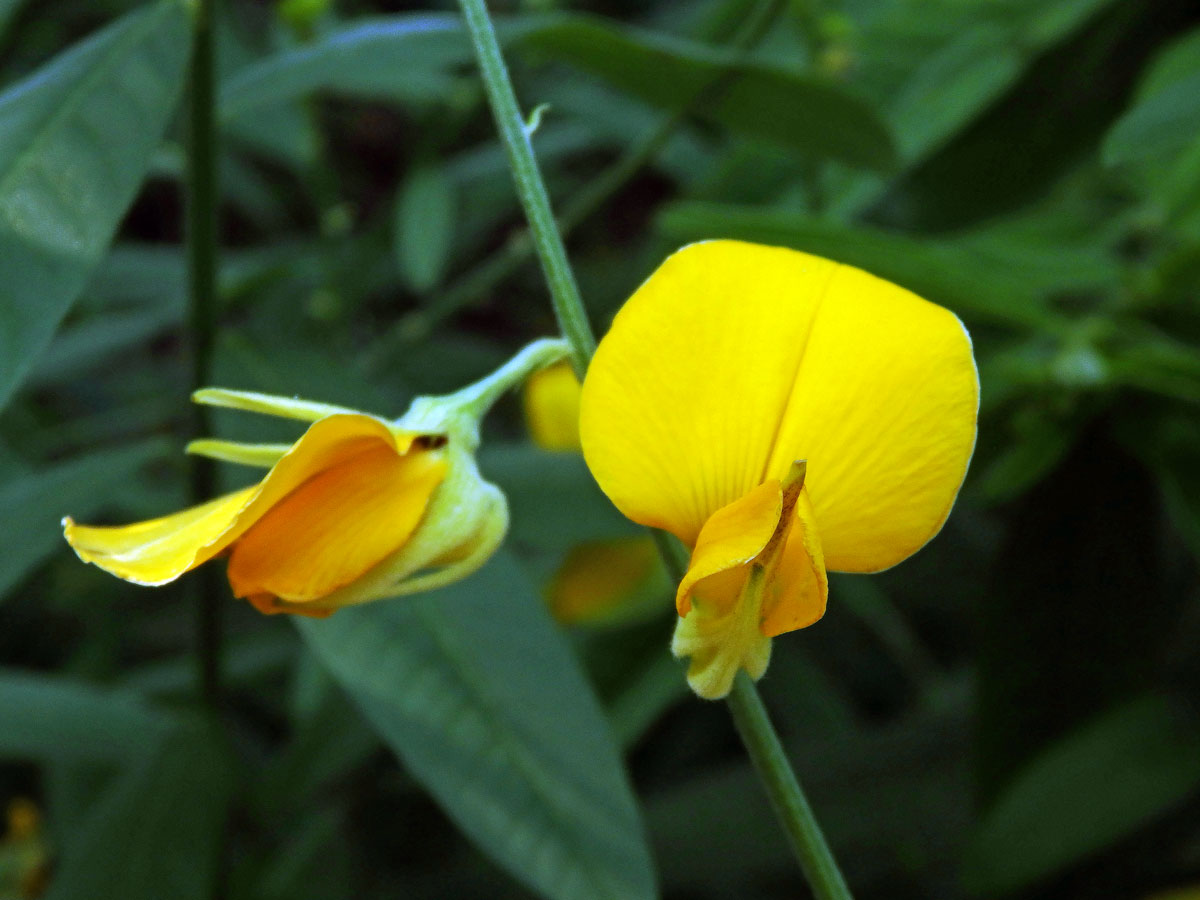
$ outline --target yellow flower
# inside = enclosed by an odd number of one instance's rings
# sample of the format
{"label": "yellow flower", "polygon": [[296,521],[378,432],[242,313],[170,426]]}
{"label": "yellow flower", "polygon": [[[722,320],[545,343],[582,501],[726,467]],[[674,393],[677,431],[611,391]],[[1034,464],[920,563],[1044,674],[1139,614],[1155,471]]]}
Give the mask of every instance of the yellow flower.
{"label": "yellow flower", "polygon": [[551,580],[547,593],[550,611],[557,620],[570,625],[626,622],[661,610],[660,602],[667,584],[653,539],[646,537],[623,537],[585,542],[571,549]]}
{"label": "yellow flower", "polygon": [[979,390],[969,337],[955,315],[867,272],[795,251],[731,241],[714,241],[687,246],[665,261],[618,313],[588,372],[581,399],[581,434],[584,457],[601,487],[623,513],[637,522],[671,532],[692,550],[690,564],[677,592],[676,656],[690,656],[689,681],[701,697],[724,697],[740,667],[759,678],[767,666],[771,637],[812,624],[824,614],[827,592],[826,571],[875,572],[891,567],[915,552],[940,530],[955,500],[974,447]]}
{"label": "yellow flower", "polygon": [[[65,519],[65,536],[80,558],[132,583],[161,586],[216,556],[228,555],[227,573],[234,596],[247,599],[261,611],[325,615],[340,607],[419,590],[464,575],[484,562],[502,538],[507,523],[506,502],[500,491],[480,478],[469,448],[457,447],[444,433],[412,429],[363,413],[262,395],[210,389],[196,393],[197,402],[235,406],[314,420],[295,445],[245,445],[215,441],[195,441],[188,450],[234,462],[268,464],[268,473],[259,483],[164,518],[123,526],[94,528]],[[437,575],[412,576],[433,567]]]}
{"label": "yellow flower", "polygon": [[11,801],[7,810],[7,831],[0,840],[0,898],[31,898],[43,896],[46,890],[50,870],[48,849],[42,832],[40,811],[32,802],[22,797]]}
{"label": "yellow flower", "polygon": [[479,444],[479,419],[501,393],[536,369],[562,357],[562,341],[537,341],[488,378],[446,397],[419,397],[401,419],[391,421],[349,409],[295,399],[219,389],[204,389],[193,396],[196,402],[310,421],[307,431],[293,445],[254,445],[212,440],[193,441],[188,451],[227,461],[269,468],[259,483],[173,515],[127,526],[95,527],[64,520],[65,536],[80,558],[132,583],[159,586],[218,556],[228,555],[227,573],[233,593],[265,612],[324,616],[342,607],[438,587],[471,574],[491,556],[507,531],[508,509],[504,493],[481,478],[473,455]]}
{"label": "yellow flower", "polygon": [[[652,538],[640,536],[590,541],[573,548],[554,575],[547,590],[547,599],[551,613],[559,621],[570,625],[599,624],[639,617],[650,609],[648,601],[666,587]],[[554,451],[580,451],[579,418],[581,386],[570,365],[564,361],[535,372],[524,384],[524,407],[527,424],[533,443],[544,449]]]}
{"label": "yellow flower", "polygon": [[579,429],[580,385],[569,363],[561,362],[535,373],[527,380],[524,390],[524,407],[527,426],[534,443],[545,449],[555,451],[580,451]]}

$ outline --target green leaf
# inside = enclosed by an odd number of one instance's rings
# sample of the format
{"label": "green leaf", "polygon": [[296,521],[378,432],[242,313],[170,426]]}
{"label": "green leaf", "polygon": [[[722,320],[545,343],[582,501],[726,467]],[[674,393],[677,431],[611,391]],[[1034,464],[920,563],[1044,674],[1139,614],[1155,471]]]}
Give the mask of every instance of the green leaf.
{"label": "green leaf", "polygon": [[212,896],[233,782],[230,763],[219,736],[202,723],[178,724],[147,762],[127,768],[103,794],[80,828],[70,835],[52,879],[47,900],[72,900],[83,897],[109,897],[124,900],[206,900]]}
{"label": "green leaf", "polygon": [[605,719],[570,650],[513,561],[502,553],[474,577],[456,587],[420,597],[342,610],[327,620],[296,622],[310,646],[396,754],[479,847],[542,895],[559,900],[602,898],[630,900],[655,896],[654,878],[640,819]]}
{"label": "green leaf", "polygon": [[695,103],[708,86],[728,75],[721,91],[705,97],[694,109],[695,115],[742,135],[775,142],[818,158],[831,158],[862,167],[887,170],[896,164],[896,151],[889,129],[868,103],[834,83],[774,66],[740,60],[734,54],[670,36],[612,25],[599,18],[574,15],[548,18],[531,25],[512,23],[509,44],[567,62],[650,104],[674,111]]}
{"label": "green leaf", "polygon": [[758,208],[699,203],[679,203],[667,208],[657,221],[662,232],[679,241],[719,238],[732,238],[787,246],[853,265],[892,281],[958,313],[982,320],[1010,326],[1053,327],[1058,316],[1050,310],[1037,290],[1038,286],[993,252],[985,254],[965,242],[935,241],[863,227],[852,226],[797,213]]}
{"label": "green leaf", "polygon": [[144,757],[170,730],[172,720],[141,702],[130,693],[99,688],[63,677],[8,670],[0,670],[0,723],[0,758],[7,760],[60,761],[120,763]]}
{"label": "green leaf", "polygon": [[1102,150],[1104,162],[1111,165],[1164,157],[1188,148],[1200,137],[1200,71],[1195,71],[1174,81],[1145,97],[1117,121],[1105,139]]}
{"label": "green leaf", "polygon": [[[811,155],[875,169],[888,169],[895,164],[895,150],[889,130],[870,105],[836,84],[778,67],[740,60],[728,52],[650,32],[620,27],[595,17],[567,15],[518,17],[497,23],[498,33],[507,48],[567,62],[654,106],[674,110],[693,104],[702,90],[727,74],[731,76],[724,89],[697,106],[696,115],[740,134],[772,141]],[[453,93],[452,71],[473,59],[468,42],[456,17],[432,15],[405,15],[367,20],[335,31],[302,48],[290,50],[240,70],[226,82],[221,93],[222,115],[230,120],[316,90],[409,102],[444,99]]]}
{"label": "green leaf", "polygon": [[126,312],[114,312],[94,317],[80,324],[62,329],[38,358],[26,383],[34,388],[74,381],[100,365],[147,343],[152,339],[177,324],[178,316],[175,310],[161,308]]}
{"label": "green leaf", "polygon": [[23,3],[25,0],[0,0],[0,35],[4,34],[10,21]]}
{"label": "green leaf", "polygon": [[1184,800],[1200,786],[1200,728],[1163,696],[1146,696],[1109,711],[1051,746],[1023,770],[980,822],[965,858],[965,878],[972,892],[990,897],[1021,888],[1078,862],[1130,834]]}
{"label": "green leaf", "polygon": [[181,0],[163,0],[131,14],[67,52],[0,95],[0,259],[4,259],[6,275],[0,294],[0,407],[6,402],[86,283],[88,275],[101,258],[147,170],[178,98],[189,45],[189,16]]}
{"label": "green leaf", "polygon": [[62,535],[61,521],[64,516],[86,517],[95,513],[114,500],[133,475],[149,461],[162,456],[165,451],[165,442],[156,439],[126,447],[101,451],[32,471],[18,470],[0,473],[0,506],[13,521],[21,521],[22,527],[10,530],[0,545],[0,598],[5,594],[35,567],[58,549],[67,550]]}
{"label": "green leaf", "polygon": [[394,248],[400,271],[410,289],[418,293],[429,291],[441,282],[449,261],[455,229],[457,200],[453,184],[441,167],[436,165],[416,166],[398,192],[394,218]]}
{"label": "green leaf", "polygon": [[1200,427],[1191,411],[1181,406],[1171,416],[1131,417],[1123,420],[1119,436],[1127,449],[1145,462],[1153,471],[1168,514],[1176,532],[1196,559],[1200,562],[1200,468],[1196,464],[1196,448],[1200,446]]}
{"label": "green leaf", "polygon": [[332,31],[309,44],[290,49],[238,70],[221,85],[219,106],[222,119],[228,121],[257,114],[257,110],[303,97],[319,89],[359,97],[426,103],[448,95],[453,83],[450,68],[468,63],[472,54],[456,15],[416,14],[367,19]]}

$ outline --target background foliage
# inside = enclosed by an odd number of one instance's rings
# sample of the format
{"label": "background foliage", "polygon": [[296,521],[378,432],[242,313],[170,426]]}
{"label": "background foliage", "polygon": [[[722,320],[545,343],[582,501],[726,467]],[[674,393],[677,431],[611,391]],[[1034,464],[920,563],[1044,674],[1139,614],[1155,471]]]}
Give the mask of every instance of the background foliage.
{"label": "background foliage", "polygon": [[[547,104],[534,139],[597,328],[669,250],[695,238],[736,237],[795,247],[865,267],[956,311],[974,337],[984,391],[979,445],[965,489],[943,535],[913,560],[879,577],[834,577],[829,614],[816,627],[779,639],[763,691],[849,878],[861,897],[1139,898],[1200,884],[1200,414],[1200,11],[1188,0],[819,0],[778,4],[757,34],[750,0],[530,2],[492,5],[524,105]],[[192,578],[152,593],[80,565],[59,538],[62,515],[115,521],[161,514],[186,502],[187,379],[180,117],[191,18],[179,0],[0,0],[0,511],[0,799],[33,798],[41,826],[15,815],[0,851],[0,896],[183,898],[383,897],[794,898],[800,881],[721,706],[691,699],[665,651],[670,609],[597,628],[555,625],[540,599],[553,573],[578,543],[633,533],[597,492],[579,458],[533,448],[514,402],[492,417],[480,467],[508,491],[515,519],[508,549],[475,579],[431,596],[340,613],[326,623],[294,623],[227,602],[227,688],[219,723],[201,714],[194,694]],[[223,260],[215,382],[398,414],[415,393],[451,390],[555,327],[456,11],[395,3],[229,0],[219,16]],[[233,413],[214,416],[222,437],[285,439],[293,434]]]}

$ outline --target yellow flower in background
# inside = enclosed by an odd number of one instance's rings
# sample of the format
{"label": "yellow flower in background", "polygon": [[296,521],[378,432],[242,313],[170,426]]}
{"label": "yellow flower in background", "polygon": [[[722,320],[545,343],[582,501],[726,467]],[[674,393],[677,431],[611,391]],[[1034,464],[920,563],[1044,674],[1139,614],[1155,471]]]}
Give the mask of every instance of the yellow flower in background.
{"label": "yellow flower in background", "polygon": [[499,395],[538,368],[563,357],[562,341],[535,341],[494,374],[450,396],[417,398],[404,416],[392,421],[345,408],[290,398],[218,389],[199,390],[194,401],[311,422],[304,434],[292,445],[258,445],[212,440],[193,441],[188,452],[269,469],[259,483],[173,515],[125,526],[86,526],[64,519],[65,537],[81,559],[135,584],[161,585],[218,556],[228,556],[227,574],[233,593],[265,612],[325,616],[338,608],[439,587],[473,573],[495,552],[508,528],[508,506],[502,491],[481,478],[473,455],[479,444],[479,420]]}
{"label": "yellow flower in background", "polygon": [[[650,609],[649,603],[665,586],[657,552],[651,538],[639,536],[589,541],[571,549],[549,584],[546,596],[551,613],[559,621],[569,625],[600,624],[636,617]],[[554,451],[580,451],[579,418],[581,386],[569,364],[561,362],[534,373],[524,384],[524,407],[527,425],[533,442],[543,449]]]}
{"label": "yellow flower in background", "polygon": [[561,362],[535,373],[527,380],[524,390],[524,407],[527,426],[533,442],[544,449],[555,451],[577,451],[581,449],[579,434],[579,417],[581,386],[569,364]]}
{"label": "yellow flower in background", "polygon": [[584,457],[602,489],[625,515],[640,523],[669,531],[691,549],[691,563],[677,591],[676,655],[690,657],[689,682],[701,697],[724,697],[741,667],[757,678],[766,669],[772,636],[810,625],[824,615],[827,593],[826,571],[877,572],[903,561],[937,533],[950,512],[974,448],[979,388],[969,337],[954,314],[861,270],[791,250],[731,241],[714,241],[687,246],[666,260],[619,311],[587,374],[581,398],[581,435]]}
{"label": "yellow flower in background", "polygon": [[49,879],[50,859],[41,824],[41,815],[36,805],[27,799],[17,798],[9,803],[7,810],[7,829],[0,841],[0,898],[31,898],[43,896]]}
{"label": "yellow flower in background", "polygon": [[551,580],[547,593],[550,611],[558,621],[568,624],[600,625],[615,622],[627,622],[661,610],[660,602],[667,585],[657,550],[650,537],[627,537],[585,542],[571,549]]}

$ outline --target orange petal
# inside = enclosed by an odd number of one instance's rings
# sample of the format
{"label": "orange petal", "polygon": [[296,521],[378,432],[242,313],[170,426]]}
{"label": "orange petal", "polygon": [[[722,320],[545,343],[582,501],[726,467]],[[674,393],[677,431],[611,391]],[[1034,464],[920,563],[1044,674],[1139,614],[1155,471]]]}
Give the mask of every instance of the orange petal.
{"label": "orange petal", "polygon": [[703,525],[692,553],[688,570],[677,589],[676,603],[679,614],[684,617],[691,609],[693,596],[704,600],[715,614],[722,613],[735,602],[748,572],[747,566],[765,547],[779,523],[782,505],[781,482],[772,479],[756,487],[740,498],[716,511]]}
{"label": "orange petal", "polygon": [[794,517],[778,565],[765,589],[760,625],[763,634],[770,637],[811,625],[822,617],[825,611],[828,593],[828,583],[821,543],[806,486],[801,491],[795,506]]}
{"label": "orange petal", "polygon": [[343,455],[336,463],[321,470],[268,509],[234,544],[227,573],[234,593],[242,598],[265,593],[292,604],[316,600],[354,581],[405,543],[418,525],[434,490],[444,478],[446,465],[441,456],[426,452],[398,455],[392,446],[376,441],[356,453]]}

